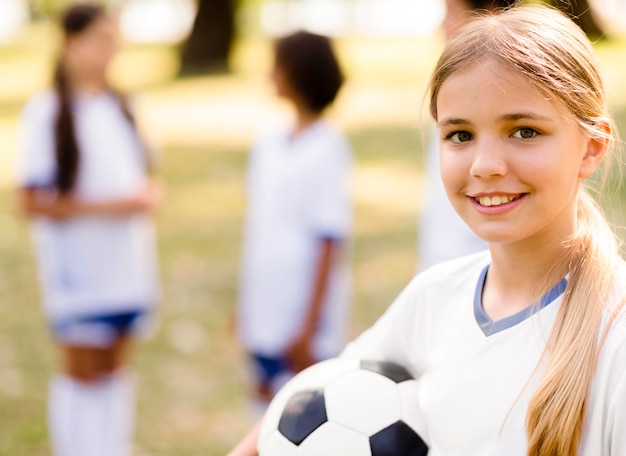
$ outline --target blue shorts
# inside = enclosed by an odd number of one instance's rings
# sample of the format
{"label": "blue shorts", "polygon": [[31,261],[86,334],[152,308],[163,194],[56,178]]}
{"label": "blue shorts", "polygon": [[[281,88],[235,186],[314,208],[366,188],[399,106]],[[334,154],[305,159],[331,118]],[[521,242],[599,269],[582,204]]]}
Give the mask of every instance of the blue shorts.
{"label": "blue shorts", "polygon": [[151,312],[144,309],[81,317],[53,323],[51,328],[55,338],[60,342],[68,345],[85,346],[100,348],[107,348],[124,336],[137,334],[148,322]]}
{"label": "blue shorts", "polygon": [[251,353],[250,356],[255,378],[258,385],[262,385],[274,390],[278,389],[290,378],[294,375],[290,362],[286,356],[278,357],[268,357],[255,353]]}

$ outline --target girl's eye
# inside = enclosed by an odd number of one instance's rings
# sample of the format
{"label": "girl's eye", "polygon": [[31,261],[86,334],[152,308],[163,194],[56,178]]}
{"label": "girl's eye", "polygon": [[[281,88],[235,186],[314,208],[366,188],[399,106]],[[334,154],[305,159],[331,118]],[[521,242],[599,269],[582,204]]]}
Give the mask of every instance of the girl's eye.
{"label": "girl's eye", "polygon": [[459,131],[451,133],[445,138],[451,140],[452,143],[458,144],[466,142],[471,140],[473,137],[471,133],[464,131]]}
{"label": "girl's eye", "polygon": [[531,128],[519,128],[513,135],[513,137],[520,139],[531,139],[538,135],[537,131]]}

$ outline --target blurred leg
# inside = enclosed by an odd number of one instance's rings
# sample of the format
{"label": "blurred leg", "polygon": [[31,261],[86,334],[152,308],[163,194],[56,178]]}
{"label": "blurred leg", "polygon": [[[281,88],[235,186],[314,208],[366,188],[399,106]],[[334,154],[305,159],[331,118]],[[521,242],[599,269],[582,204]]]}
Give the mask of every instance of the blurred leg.
{"label": "blurred leg", "polygon": [[129,456],[134,419],[134,398],[133,385],[128,373],[124,372],[129,348],[129,337],[122,337],[107,348],[84,346],[62,346],[64,372],[54,379],[51,386],[50,403],[50,424],[55,456]]}
{"label": "blurred leg", "polygon": [[274,396],[278,391],[293,375],[289,362],[285,356],[269,357],[256,354],[250,354],[250,360],[253,383],[253,394],[251,406],[251,414],[255,422],[262,418]]}

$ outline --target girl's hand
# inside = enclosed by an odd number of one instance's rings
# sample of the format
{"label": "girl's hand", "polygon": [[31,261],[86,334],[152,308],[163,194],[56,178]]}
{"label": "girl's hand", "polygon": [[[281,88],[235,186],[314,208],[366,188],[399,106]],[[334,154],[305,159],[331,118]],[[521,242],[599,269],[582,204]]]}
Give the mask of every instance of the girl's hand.
{"label": "girl's hand", "polygon": [[19,195],[19,203],[21,211],[25,216],[29,217],[41,215],[57,221],[61,221],[71,217],[74,215],[77,203],[72,196],[60,196],[57,191],[41,189],[22,189]]}
{"label": "girl's hand", "polygon": [[138,194],[127,198],[90,202],[80,200],[71,195],[62,195],[55,191],[36,189],[21,189],[20,194],[20,205],[23,213],[27,216],[43,216],[54,220],[61,221],[74,217],[87,216],[124,217],[136,213],[152,211],[162,202],[163,195],[162,185],[150,180]]}
{"label": "girl's hand", "polygon": [[234,449],[229,452],[227,456],[258,456],[257,449],[257,443],[259,438],[261,423],[259,422],[250,432]]}
{"label": "girl's hand", "polygon": [[150,211],[155,209],[163,200],[163,188],[158,182],[150,181],[136,197],[130,199],[130,209],[134,212]]}
{"label": "girl's hand", "polygon": [[287,351],[287,356],[291,364],[292,369],[296,372],[299,372],[314,364],[315,362],[311,353],[312,335],[309,331],[304,331],[301,335],[294,340]]}

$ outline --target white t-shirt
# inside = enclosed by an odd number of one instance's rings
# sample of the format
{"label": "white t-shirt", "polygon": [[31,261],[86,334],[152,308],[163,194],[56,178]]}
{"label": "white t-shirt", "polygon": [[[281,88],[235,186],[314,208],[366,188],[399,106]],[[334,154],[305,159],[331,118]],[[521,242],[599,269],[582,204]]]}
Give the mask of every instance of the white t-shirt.
{"label": "white t-shirt", "polygon": [[[347,241],[351,230],[351,204],[349,194],[349,176],[352,166],[352,152],[346,138],[336,129],[324,121],[318,121],[291,140],[288,129],[269,132],[258,141],[251,153],[248,175],[248,210],[245,231],[244,255],[239,302],[239,332],[245,346],[250,351],[267,356],[280,356],[298,333],[311,300],[321,240],[326,238]],[[341,252],[332,267],[320,322],[313,345],[314,354],[321,358],[336,356],[344,345],[349,303],[349,274],[346,251],[347,243],[343,242]]]}
{"label": "white t-shirt", "polygon": [[[542,299],[542,309],[533,314],[529,309],[493,323],[481,308],[481,295],[485,271],[490,262],[489,253],[479,253],[438,265],[417,276],[378,322],[347,347],[342,356],[357,356],[363,358],[395,361],[409,368],[419,380],[418,405],[423,416],[424,428],[418,431],[429,445],[431,456],[525,456],[527,447],[525,420],[529,401],[540,379],[541,369],[533,375],[560,305],[565,284],[565,279]],[[604,345],[592,386],[585,430],[579,454],[583,456],[605,456],[626,455],[626,324],[622,318],[612,328]]]}
{"label": "white t-shirt", "polygon": [[[81,216],[58,222],[45,217],[37,217],[31,222],[45,309],[51,319],[57,320],[137,309],[152,305],[157,297],[157,278],[154,228],[150,217],[144,213],[125,217]],[[80,163],[73,194],[79,199],[92,202],[136,195],[146,184],[145,158],[141,143],[135,130],[124,116],[118,101],[112,94],[104,93],[99,95],[81,97],[73,102],[76,137],[80,153]],[[22,134],[18,173],[19,184],[23,187],[54,188],[57,169],[54,140],[54,123],[58,107],[58,97],[50,91],[36,95],[25,107],[22,118]]]}
{"label": "white t-shirt", "polygon": [[487,249],[487,244],[476,235],[461,218],[454,209],[448,198],[440,175],[439,146],[438,130],[433,127],[427,150],[426,174],[427,178],[423,196],[424,202],[424,209],[420,215],[418,238],[419,271],[438,263]]}

